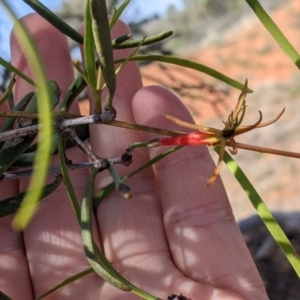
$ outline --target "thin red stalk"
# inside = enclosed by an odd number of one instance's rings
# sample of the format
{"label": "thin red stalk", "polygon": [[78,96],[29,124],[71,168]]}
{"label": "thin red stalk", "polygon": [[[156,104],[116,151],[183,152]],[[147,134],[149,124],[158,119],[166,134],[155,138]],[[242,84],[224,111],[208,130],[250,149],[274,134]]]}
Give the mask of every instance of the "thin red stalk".
{"label": "thin red stalk", "polygon": [[[258,146],[240,143],[236,143],[236,147],[240,149],[248,150],[263,153],[267,153],[275,155],[279,155],[282,156],[295,158],[300,159],[300,153],[298,153],[287,151],[269,148]],[[226,146],[231,146],[229,142],[228,143],[227,141]]]}

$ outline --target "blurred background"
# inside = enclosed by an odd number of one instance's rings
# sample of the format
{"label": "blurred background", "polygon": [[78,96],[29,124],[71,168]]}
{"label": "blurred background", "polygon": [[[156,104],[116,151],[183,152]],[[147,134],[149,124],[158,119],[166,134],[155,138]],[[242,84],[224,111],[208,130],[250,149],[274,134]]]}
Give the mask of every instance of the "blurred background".
{"label": "blurred background", "polygon": [[[136,38],[169,30],[174,30],[173,36],[164,42],[142,49],[142,53],[149,53],[175,55],[202,63],[242,82],[247,78],[254,93],[249,95],[247,99],[248,108],[245,123],[254,123],[258,117],[258,110],[262,111],[265,120],[272,118],[285,106],[287,111],[280,120],[272,126],[243,135],[236,140],[241,142],[299,152],[299,119],[300,89],[298,83],[300,76],[297,68],[284,54],[260,23],[245,1],[235,0],[228,1],[216,0],[154,0],[150,1],[132,0],[122,18],[130,27]],[[222,122],[235,106],[239,92],[223,83],[202,74],[174,66],[158,63],[150,63],[141,65],[144,85],[158,84],[172,89],[180,98],[188,108],[198,124],[222,128]],[[240,150],[235,158],[267,204],[272,210],[283,211],[294,211],[300,209],[299,188],[300,161],[294,159],[286,158]],[[299,30],[300,26],[300,2],[296,0],[261,0],[260,2],[295,47],[300,50]],[[222,169],[222,177],[237,220],[247,217],[255,212],[245,194],[224,165]],[[83,20],[84,0],[47,0],[42,2],[76,29]],[[4,12],[0,17],[0,56],[9,61],[10,59],[9,39],[12,23]],[[10,0],[9,3],[19,18],[33,11],[26,4],[18,0]],[[0,66],[0,84],[2,91],[6,86],[10,75]],[[70,41],[71,52],[74,59],[80,56],[76,45]],[[122,2],[117,0],[108,0],[107,4],[110,11]]]}

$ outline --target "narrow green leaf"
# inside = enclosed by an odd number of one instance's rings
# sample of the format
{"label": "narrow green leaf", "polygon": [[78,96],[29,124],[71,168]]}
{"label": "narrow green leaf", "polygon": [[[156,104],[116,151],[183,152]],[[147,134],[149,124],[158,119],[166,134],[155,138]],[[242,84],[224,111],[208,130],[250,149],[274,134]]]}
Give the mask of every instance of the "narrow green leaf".
{"label": "narrow green leaf", "polygon": [[149,36],[146,37],[141,44],[141,39],[134,39],[132,40],[126,39],[126,35],[120,37],[113,40],[112,43],[114,49],[119,49],[134,48],[138,46],[139,45],[144,46],[159,42],[166,39],[172,35],[174,31],[167,31],[155,35]]}
{"label": "narrow green leaf", "polygon": [[87,85],[85,79],[84,80],[83,76],[79,75],[71,84],[67,90],[64,97],[63,101],[61,103],[60,107],[60,111],[69,111],[70,108],[72,103],[76,100],[80,93],[84,90]]}
{"label": "narrow green leaf", "polygon": [[80,44],[83,44],[83,38],[81,34],[75,30],[60,18],[56,15],[38,0],[22,0],[26,3],[42,17],[45,19],[56,28],[67,36],[69,37],[76,42]]}
{"label": "narrow green leaf", "polygon": [[[12,111],[20,111],[24,110],[24,109],[28,103],[32,98],[34,94],[35,93],[31,92],[27,94],[13,107]],[[11,130],[16,118],[12,117],[7,117],[9,118],[6,118],[3,124],[0,129],[0,133],[3,132],[10,130]]]}
{"label": "narrow green leaf", "polygon": [[25,57],[29,64],[29,66],[32,71],[33,76],[39,87],[37,94],[38,98],[39,115],[38,122],[43,125],[39,133],[41,137],[46,139],[42,146],[38,150],[34,167],[34,172],[28,187],[29,191],[26,195],[23,204],[17,213],[13,221],[14,228],[18,230],[24,229],[29,222],[36,209],[35,203],[39,200],[46,180],[47,172],[50,160],[52,128],[52,112],[50,106],[51,98],[49,89],[46,83],[45,71],[42,66],[42,61],[37,50],[37,48],[30,35],[26,29],[16,17],[5,0],[3,0],[2,3],[9,14],[16,23],[14,28],[16,37],[23,48]]}
{"label": "narrow green leaf", "polygon": [[[11,140],[6,141],[3,148],[0,152],[0,176],[2,176],[5,171],[16,161],[19,156],[27,150],[36,137],[36,133],[31,135],[20,138],[20,141],[16,140],[11,141]],[[48,81],[47,86],[51,95],[50,101],[50,105],[51,112],[59,102],[60,91],[57,84],[53,81]],[[38,93],[33,95],[26,108],[24,112],[38,112]],[[34,126],[38,122],[35,118],[31,121]],[[17,128],[21,125],[22,119],[21,119]]]}
{"label": "narrow green leaf", "polygon": [[119,36],[116,38],[112,40],[112,45],[113,49],[115,49],[120,45],[124,43],[132,37],[132,34],[128,33],[129,34],[126,34]]}
{"label": "narrow green leaf", "polygon": [[[260,217],[275,240],[294,269],[300,279],[300,260],[295,249],[278,223],[257,192],[240,167],[236,163],[230,155],[225,151],[224,161],[231,172],[237,180],[245,192]],[[220,146],[215,146],[214,149],[218,154],[220,150]]]}
{"label": "narrow green leaf", "polygon": [[60,283],[54,287],[50,289],[45,293],[38,297],[37,298],[36,300],[39,300],[44,298],[50,294],[63,287],[70,283],[87,275],[93,272],[94,272],[92,268],[89,268],[70,277]]}
{"label": "narrow green leaf", "polygon": [[36,135],[30,135],[32,136],[27,136],[22,138],[22,141],[15,145],[9,146],[6,147],[0,150],[0,178],[3,174],[3,173],[7,171],[20,156],[29,147],[36,137]]}
{"label": "narrow green leaf", "polygon": [[87,74],[83,69],[80,62],[78,60],[74,60],[73,63],[74,66],[80,75],[81,76],[82,76],[85,81],[87,85],[92,86],[89,80],[89,78]]}
{"label": "narrow green leaf", "polygon": [[[19,157],[16,160],[12,166],[17,167],[32,167],[34,164],[36,156],[36,155],[35,151],[34,153],[27,153],[23,154]],[[0,153],[1,155],[1,150]]]}
{"label": "narrow green leaf", "polygon": [[126,8],[130,2],[130,0],[125,0],[118,9],[114,8],[114,12],[112,17],[109,23],[110,29],[112,29],[115,24],[119,19],[121,15]]}
{"label": "narrow green leaf", "polygon": [[84,37],[84,56],[85,64],[87,75],[89,79],[90,86],[92,89],[96,89],[96,76],[95,55],[95,46],[92,27],[92,19],[91,17],[89,1],[87,1],[86,4],[85,18]]}
{"label": "narrow green leaf", "polygon": [[[240,90],[244,90],[243,89],[244,84],[237,81],[213,69],[202,64],[198,63],[188,60],[176,57],[159,55],[137,55],[139,56],[134,56],[129,60],[134,61],[158,61],[172,64],[199,71],[219,80],[224,82],[231,86],[236,88]],[[117,63],[124,61],[126,58],[122,59],[120,59],[114,62]],[[254,92],[252,90],[248,88],[248,93]]]}
{"label": "narrow green leaf", "polygon": [[[128,62],[129,60],[130,62],[130,58],[136,54],[142,45],[144,40],[145,40],[146,36],[144,39],[142,39],[140,43],[132,53],[123,61],[115,71],[115,73],[116,75],[120,73],[121,71]],[[101,89],[102,90],[104,90],[106,88],[106,84],[104,84]]]}
{"label": "narrow green leaf", "polygon": [[114,286],[124,291],[131,291],[137,295],[145,299],[152,300],[160,300],[160,299],[138,288],[128,281],[118,273],[97,246],[93,238],[92,227],[92,202],[93,198],[94,182],[96,177],[98,173],[98,169],[93,169],[89,178],[84,197],[82,204],[81,213],[81,223],[82,237],[84,245],[84,250],[88,261],[96,273],[101,276],[104,280],[108,282]]}
{"label": "narrow green leaf", "polygon": [[16,81],[15,77],[16,75],[14,72],[13,76],[10,81],[7,88],[0,98],[0,105],[2,105],[9,97],[11,95],[14,84]]}
{"label": "narrow green leaf", "polygon": [[[5,199],[0,201],[0,218],[5,217],[16,212],[19,208],[24,199],[27,192],[26,190],[26,192],[22,192],[14,196]],[[63,176],[60,175],[56,176],[54,181],[47,185],[43,187],[42,195],[41,196],[39,200],[40,201],[55,191],[62,181],[62,177]]]}
{"label": "narrow green leaf", "polygon": [[[86,188],[81,210],[81,221],[82,237],[84,245],[84,249],[87,259],[94,271],[102,277],[106,281],[118,288],[125,291],[130,291],[128,285],[121,280],[121,281],[113,276],[115,271],[111,273],[112,266],[108,268],[103,263],[98,262],[95,252],[95,243],[93,238],[92,229],[92,204],[94,184],[95,179],[98,173],[98,169],[92,169]],[[105,260],[105,256],[101,257]]]}
{"label": "narrow green leaf", "polygon": [[59,134],[58,148],[61,170],[62,176],[63,174],[64,183],[67,189],[68,196],[78,221],[80,223],[81,216],[80,218],[81,212],[80,207],[75,193],[74,190],[73,185],[70,179],[66,164],[66,159],[65,152],[66,148],[65,144],[65,138],[61,135],[63,134]]}
{"label": "narrow green leaf", "polygon": [[272,19],[266,12],[263,8],[258,0],[245,0],[254,12],[260,21],[263,25],[268,31],[274,39],[287,55],[295,64],[300,70],[300,57],[297,51],[284,35]]}
{"label": "narrow green leaf", "polygon": [[31,79],[16,68],[8,62],[1,57],[0,58],[0,65],[1,65],[5,68],[9,70],[10,72],[14,73],[23,79],[31,85],[37,87],[37,83],[36,83]]}
{"label": "narrow green leaf", "polygon": [[[99,58],[100,67],[107,86],[109,94],[106,100],[106,104],[105,108],[110,111],[113,110],[112,103],[113,98],[116,88],[116,79],[114,63],[113,52],[110,33],[109,23],[107,13],[106,2],[102,0],[89,0],[91,12],[93,33],[96,50]],[[97,89],[100,90],[101,82],[100,71],[97,84]]]}
{"label": "narrow green leaf", "polygon": [[115,74],[119,74],[119,73],[128,62],[129,60],[130,62],[131,57],[133,57],[138,51],[142,45],[144,41],[146,38],[145,36],[141,41],[140,43],[132,53],[122,62],[115,72]]}

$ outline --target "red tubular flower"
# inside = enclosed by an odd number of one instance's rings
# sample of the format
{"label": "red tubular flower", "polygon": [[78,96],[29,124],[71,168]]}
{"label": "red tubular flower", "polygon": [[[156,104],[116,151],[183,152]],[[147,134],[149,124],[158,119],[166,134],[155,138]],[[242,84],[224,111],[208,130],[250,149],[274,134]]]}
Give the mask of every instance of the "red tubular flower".
{"label": "red tubular flower", "polygon": [[247,92],[247,79],[243,89],[239,97],[236,107],[229,115],[227,121],[223,121],[225,127],[221,130],[209,127],[205,127],[183,121],[173,116],[166,114],[164,116],[179,125],[191,129],[198,130],[195,132],[189,133],[173,137],[156,139],[148,143],[148,147],[179,145],[188,145],[192,146],[197,145],[215,145],[219,144],[221,147],[218,163],[212,175],[208,181],[207,186],[213,183],[219,175],[225,151],[226,144],[228,141],[231,147],[230,151],[233,155],[237,153],[236,143],[234,139],[235,136],[255,129],[267,126],[277,121],[281,117],[284,112],[284,109],[273,119],[268,122],[261,123],[263,118],[262,114],[259,110],[259,119],[254,124],[246,126],[241,126],[241,124],[245,115],[246,107],[246,102],[245,100]]}
{"label": "red tubular flower", "polygon": [[207,144],[205,145],[213,145],[219,141],[213,136],[200,131],[198,132],[194,132],[169,138],[163,138],[159,139],[159,143],[161,146],[178,145],[189,145],[194,146]]}

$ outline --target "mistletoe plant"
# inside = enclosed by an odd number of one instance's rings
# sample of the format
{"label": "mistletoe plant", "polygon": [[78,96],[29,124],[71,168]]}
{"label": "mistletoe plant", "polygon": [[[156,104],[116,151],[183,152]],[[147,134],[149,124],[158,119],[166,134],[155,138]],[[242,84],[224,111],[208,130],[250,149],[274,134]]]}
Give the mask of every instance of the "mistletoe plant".
{"label": "mistletoe plant", "polygon": [[[30,78],[0,57],[0,64],[12,72],[12,80],[0,100],[0,104],[4,103],[11,94],[15,80],[20,77],[36,88],[36,92],[27,94],[9,111],[0,111],[0,117],[6,118],[0,130],[0,176],[2,181],[28,176],[30,179],[29,190],[0,201],[0,218],[16,213],[12,224],[15,230],[24,230],[36,212],[39,201],[54,192],[63,181],[75,214],[81,229],[86,257],[91,267],[67,279],[37,298],[41,299],[62,287],[90,273],[95,272],[112,285],[124,291],[130,291],[144,299],[159,299],[131,283],[117,271],[97,245],[93,234],[92,217],[100,202],[116,188],[127,200],[134,195],[126,180],[185,146],[202,145],[212,146],[219,154],[219,160],[215,170],[207,182],[207,186],[213,184],[219,174],[223,159],[247,194],[262,219],[297,273],[300,277],[300,263],[295,250],[258,194],[243,172],[224,149],[228,146],[231,154],[236,154],[239,148],[260,152],[299,158],[300,154],[238,143],[234,138],[251,130],[270,125],[278,120],[284,112],[284,108],[273,120],[262,123],[262,114],[259,110],[259,119],[246,126],[242,124],[246,109],[246,94],[252,91],[248,88],[247,83],[243,84],[207,66],[178,57],[138,54],[139,48],[168,38],[173,33],[169,31],[140,39],[132,39],[130,34],[122,35],[111,41],[110,32],[129,3],[127,0],[116,10],[108,22],[105,0],[86,0],[84,37],[58,17],[45,6],[37,0],[23,0],[32,8],[66,36],[83,45],[84,53],[84,67],[79,61],[75,61],[74,65],[80,74],[69,87],[62,101],[59,104],[60,88],[56,82],[52,81],[47,82],[44,69],[31,36],[21,22],[16,22],[16,35],[32,65],[35,74],[34,78]],[[196,70],[211,76],[229,85],[242,91],[234,110],[230,112],[222,130],[188,123],[168,114],[165,117],[182,126],[197,131],[188,133],[169,130],[125,122],[117,119],[118,113],[114,107],[114,99],[116,88],[116,76],[128,62],[142,60],[169,63]],[[98,157],[85,142],[89,137],[88,124],[115,126],[167,136],[133,144],[116,158],[106,158]],[[264,10],[258,1],[246,0],[262,23],[286,53],[298,67],[300,59],[298,54]],[[118,174],[115,168],[115,164],[130,165],[136,148],[166,146],[175,145],[122,178]],[[72,103],[87,86],[90,90],[94,101],[94,113],[88,116],[77,115],[69,112]],[[80,206],[69,173],[82,167],[91,169],[83,200]],[[66,156],[66,148],[79,147],[89,158],[88,162],[77,164],[72,163]],[[95,177],[106,169],[111,174],[112,182],[94,195]],[[114,61],[113,49],[134,48],[130,56]],[[60,165],[50,167],[50,156],[59,153]],[[47,174],[55,174],[55,181],[46,184]],[[6,1],[1,1],[7,12],[15,19]],[[168,299],[189,299],[184,296],[172,294]],[[102,99],[104,90],[108,91],[106,98]]]}

